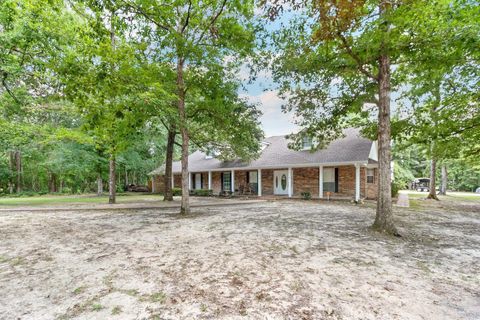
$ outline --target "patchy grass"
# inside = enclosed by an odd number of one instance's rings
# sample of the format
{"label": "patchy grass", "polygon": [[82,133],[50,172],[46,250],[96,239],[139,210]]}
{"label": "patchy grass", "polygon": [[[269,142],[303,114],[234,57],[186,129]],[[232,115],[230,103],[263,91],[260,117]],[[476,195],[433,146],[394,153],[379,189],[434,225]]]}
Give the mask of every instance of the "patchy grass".
{"label": "patchy grass", "polygon": [[[94,203],[108,203],[108,195],[102,196],[100,197],[93,194],[88,194],[86,195],[49,195],[29,197],[0,197],[0,206],[27,206],[50,205],[66,205],[71,204]],[[147,201],[161,201],[163,196],[159,195],[132,193],[123,193],[116,196],[117,202],[120,203],[140,202]]]}
{"label": "patchy grass", "polygon": [[166,303],[165,302],[167,298],[166,294],[162,292],[157,292],[149,296],[149,300],[152,302],[159,303],[161,304]]}
{"label": "patchy grass", "polygon": [[[458,200],[466,200],[479,201],[480,203],[480,194],[475,193],[471,192],[447,192],[446,196],[441,195],[437,195],[440,200],[449,200],[453,201]],[[426,199],[428,195],[428,192],[421,192],[409,190],[403,190],[400,192],[405,193],[407,193],[410,199]]]}
{"label": "patchy grass", "polygon": [[112,308],[111,314],[114,315],[118,315],[122,313],[122,309],[121,306],[116,306]]}
{"label": "patchy grass", "polygon": [[102,305],[98,303],[94,303],[92,306],[92,311],[96,311],[97,312],[102,310],[103,308],[104,310],[104,306],[102,306]]}
{"label": "patchy grass", "polygon": [[83,293],[84,291],[85,293],[86,287],[84,286],[80,286],[73,290],[73,294],[78,295]]}

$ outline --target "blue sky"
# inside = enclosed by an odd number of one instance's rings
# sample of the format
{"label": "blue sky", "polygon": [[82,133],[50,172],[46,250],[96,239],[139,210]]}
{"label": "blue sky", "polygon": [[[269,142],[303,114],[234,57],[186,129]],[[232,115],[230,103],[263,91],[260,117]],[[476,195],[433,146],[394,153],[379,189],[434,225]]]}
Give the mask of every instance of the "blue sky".
{"label": "blue sky", "polygon": [[[260,120],[266,137],[277,135],[283,135],[298,131],[297,127],[293,122],[294,117],[292,113],[287,114],[283,112],[281,107],[284,103],[283,99],[279,97],[278,92],[275,88],[276,87],[272,79],[271,73],[267,70],[261,72],[253,83],[246,84],[249,78],[249,69],[245,66],[241,71],[239,76],[244,81],[245,89],[240,92],[241,96],[245,97],[249,101],[257,104],[263,115]],[[278,29],[291,18],[292,14],[287,10],[281,18],[273,22],[267,22],[266,29],[272,32]],[[258,8],[256,8],[256,15],[262,17],[262,11]]]}
{"label": "blue sky", "polygon": [[[297,127],[293,123],[293,113],[287,113],[282,112],[282,107],[284,100],[280,98],[272,80],[271,76],[268,71],[264,71],[253,83],[245,85],[245,90],[241,91],[241,96],[245,98],[250,102],[257,104],[263,115],[260,119],[262,126],[266,136],[283,135],[297,131]],[[244,79],[248,79],[248,71],[247,68],[241,71],[246,73],[240,76]]]}

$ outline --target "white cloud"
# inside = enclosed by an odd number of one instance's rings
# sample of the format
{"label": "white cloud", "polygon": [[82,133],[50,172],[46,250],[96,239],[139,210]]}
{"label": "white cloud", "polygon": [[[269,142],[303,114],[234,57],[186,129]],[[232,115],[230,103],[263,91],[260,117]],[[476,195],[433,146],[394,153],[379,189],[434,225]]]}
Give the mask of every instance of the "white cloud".
{"label": "white cloud", "polygon": [[297,131],[297,127],[294,123],[294,117],[293,113],[286,113],[282,112],[282,105],[284,105],[286,101],[285,99],[281,98],[276,90],[272,90],[266,91],[258,95],[254,95],[242,94],[241,97],[244,98],[251,103],[254,103],[258,105],[263,114],[260,120],[264,131],[267,136],[288,134]]}

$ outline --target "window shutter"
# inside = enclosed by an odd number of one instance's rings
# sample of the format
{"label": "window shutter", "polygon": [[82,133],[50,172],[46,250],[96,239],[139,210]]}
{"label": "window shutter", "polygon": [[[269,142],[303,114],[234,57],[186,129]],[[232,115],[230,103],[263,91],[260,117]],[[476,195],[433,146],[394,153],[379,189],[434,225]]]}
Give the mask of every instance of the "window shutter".
{"label": "window shutter", "polygon": [[339,190],[338,186],[339,174],[339,169],[337,168],[335,168],[335,193],[338,193],[338,188]]}

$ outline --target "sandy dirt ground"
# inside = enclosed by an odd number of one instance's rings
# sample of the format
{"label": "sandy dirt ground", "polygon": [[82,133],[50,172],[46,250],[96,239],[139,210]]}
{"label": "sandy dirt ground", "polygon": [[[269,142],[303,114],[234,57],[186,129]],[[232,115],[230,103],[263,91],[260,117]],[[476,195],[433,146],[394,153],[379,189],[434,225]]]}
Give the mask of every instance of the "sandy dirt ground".
{"label": "sandy dirt ground", "polygon": [[480,319],[480,202],[437,202],[417,201],[409,208],[395,208],[397,224],[404,236],[400,238],[382,236],[369,230],[374,217],[373,204],[358,206],[345,203],[323,203],[287,200],[236,205],[193,208],[193,214],[187,217],[178,217],[176,209],[140,209],[39,212],[0,212],[0,319],[386,319]]}

